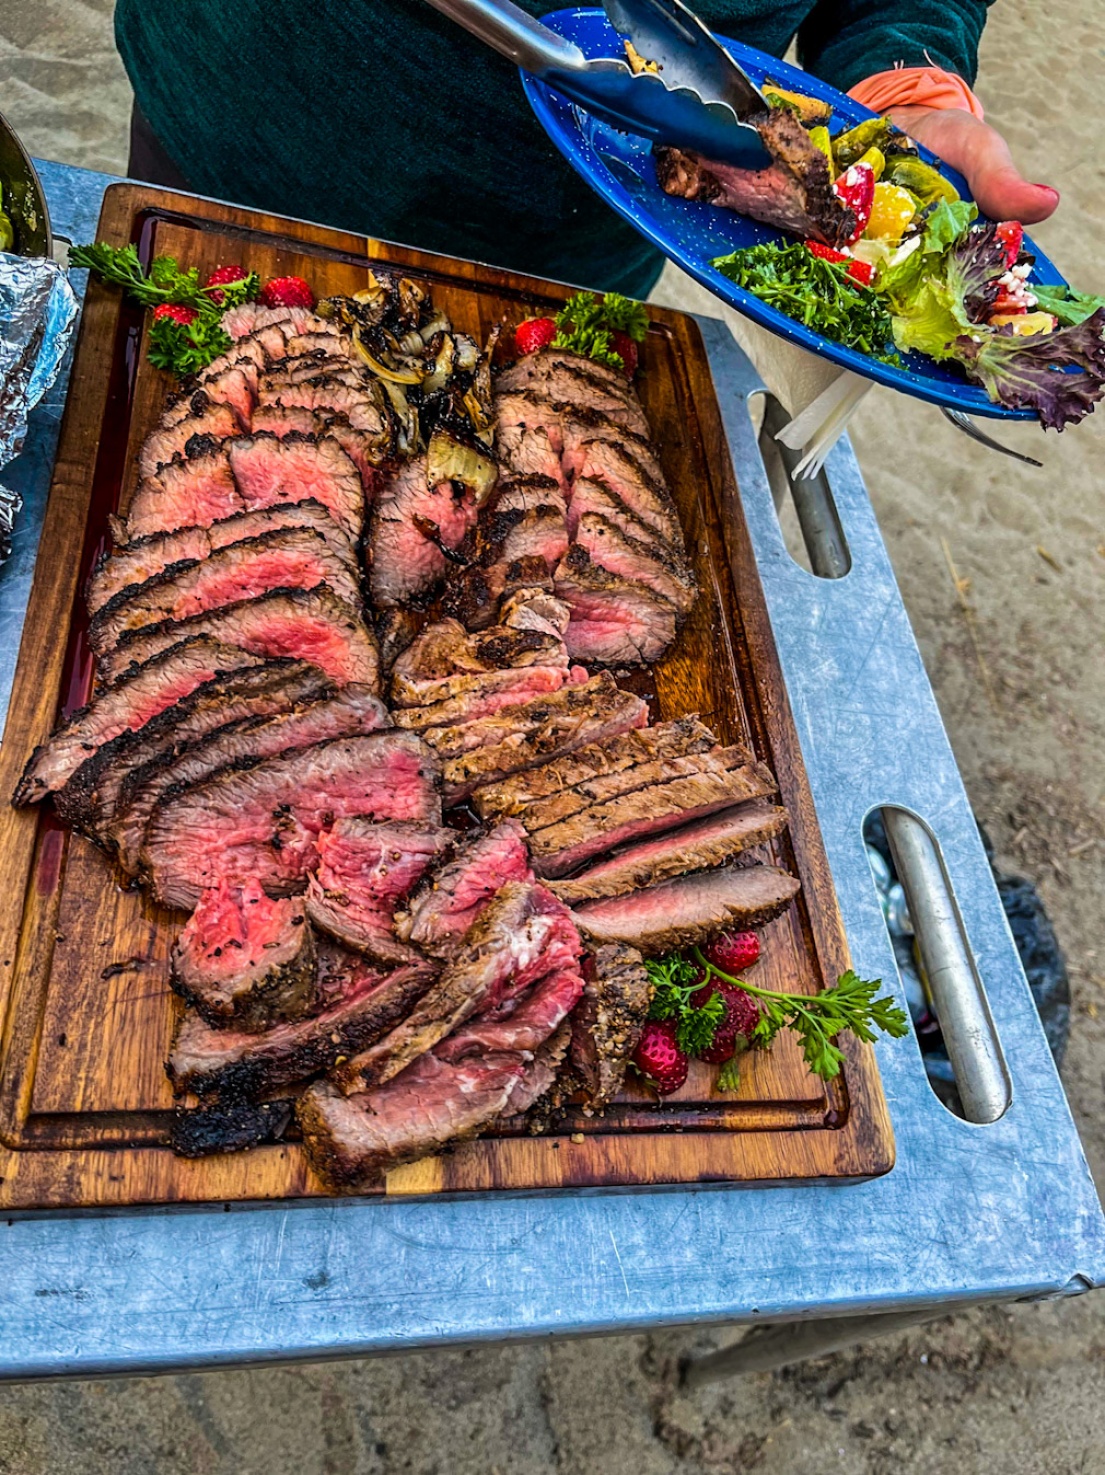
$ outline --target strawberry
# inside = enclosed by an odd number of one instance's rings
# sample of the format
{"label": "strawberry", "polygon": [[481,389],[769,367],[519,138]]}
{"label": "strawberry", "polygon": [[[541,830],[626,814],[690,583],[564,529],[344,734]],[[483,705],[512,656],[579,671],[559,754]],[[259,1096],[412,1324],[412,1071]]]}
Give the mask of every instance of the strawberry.
{"label": "strawberry", "polygon": [[[208,277],[205,284],[206,288],[216,288],[220,286],[243,281],[247,275],[246,270],[239,265],[227,265],[216,268]],[[221,292],[212,290],[209,294],[214,302],[221,305],[225,295]]]}
{"label": "strawberry", "polygon": [[674,1020],[646,1022],[639,1042],[631,1058],[635,1066],[651,1083],[661,1097],[673,1093],[683,1085],[687,1077],[689,1061],[687,1055],[679,1048],[676,1040],[677,1024]]}
{"label": "strawberry", "polygon": [[304,279],[294,276],[287,276],[269,280],[260,291],[260,300],[266,308],[285,307],[301,307],[313,309],[316,303],[316,299],[309,285]]}
{"label": "strawberry", "polygon": [[846,274],[859,285],[870,286],[874,276],[874,268],[868,263],[854,259],[847,253],[828,246],[820,242],[809,239],[804,242],[812,254],[826,261],[837,263],[849,263]]}
{"label": "strawberry", "polygon": [[864,287],[869,287],[874,279],[875,267],[870,263],[856,259],[852,261],[847,270],[848,277]]}
{"label": "strawberry", "polygon": [[162,303],[155,308],[153,314],[154,319],[163,319],[168,318],[184,326],[191,324],[198,316],[197,310],[183,305],[167,303]]}
{"label": "strawberry", "polygon": [[754,964],[760,957],[760,945],[758,937],[753,931],[723,933],[703,950],[707,959],[725,973],[736,975]]}
{"label": "strawberry", "polygon": [[997,239],[1005,250],[1005,263],[1008,268],[1015,265],[1020,254],[1022,246],[1024,233],[1023,225],[1016,221],[1007,221],[996,224],[995,230]]}
{"label": "strawberry", "polygon": [[759,1008],[750,994],[715,978],[691,995],[690,1003],[696,1008],[703,1007],[714,993],[720,994],[725,1007],[725,1015],[718,1025],[711,1044],[698,1052],[698,1058],[708,1063],[719,1064],[731,1059],[739,1050],[745,1048],[759,1018]]}
{"label": "strawberry", "polygon": [[551,344],[558,331],[555,319],[548,317],[527,319],[519,324],[514,331],[515,347],[520,354],[528,355]]}
{"label": "strawberry", "polygon": [[626,376],[629,380],[633,378],[637,370],[639,358],[639,351],[637,343],[626,333],[620,330],[612,330],[610,336],[612,350],[621,358]]}
{"label": "strawberry", "polygon": [[833,184],[833,191],[845,206],[853,211],[856,221],[856,226],[850,240],[855,241],[862,235],[870,220],[875,198],[875,173],[870,164],[857,162],[842,173]]}

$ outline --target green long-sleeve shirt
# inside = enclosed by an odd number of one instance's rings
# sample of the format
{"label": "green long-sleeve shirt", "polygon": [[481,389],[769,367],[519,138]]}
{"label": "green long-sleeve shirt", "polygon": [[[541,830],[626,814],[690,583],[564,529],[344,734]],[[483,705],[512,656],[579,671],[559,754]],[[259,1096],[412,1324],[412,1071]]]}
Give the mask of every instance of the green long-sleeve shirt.
{"label": "green long-sleeve shirt", "polygon": [[[140,107],[168,155],[198,192],[450,254],[470,257],[537,274],[643,297],[661,270],[659,254],[600,200],[554,149],[526,103],[513,66],[419,0],[117,0],[116,37]],[[699,0],[695,7],[711,28],[781,57],[795,35],[804,67],[842,89],[891,66],[938,64],[973,81],[988,0],[711,0]],[[550,12],[551,0],[520,0],[535,15]]]}

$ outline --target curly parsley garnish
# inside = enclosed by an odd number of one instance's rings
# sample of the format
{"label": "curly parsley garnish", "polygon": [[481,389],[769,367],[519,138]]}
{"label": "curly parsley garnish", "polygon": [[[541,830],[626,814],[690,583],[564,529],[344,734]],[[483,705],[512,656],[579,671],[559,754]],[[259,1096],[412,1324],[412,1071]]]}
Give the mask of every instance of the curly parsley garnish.
{"label": "curly parsley garnish", "polygon": [[623,369],[623,360],[612,347],[612,333],[621,331],[636,343],[643,342],[647,333],[649,314],[646,306],[616,293],[608,293],[601,298],[586,292],[572,296],[556,315],[557,333],[551,346],[578,353],[618,370]]}

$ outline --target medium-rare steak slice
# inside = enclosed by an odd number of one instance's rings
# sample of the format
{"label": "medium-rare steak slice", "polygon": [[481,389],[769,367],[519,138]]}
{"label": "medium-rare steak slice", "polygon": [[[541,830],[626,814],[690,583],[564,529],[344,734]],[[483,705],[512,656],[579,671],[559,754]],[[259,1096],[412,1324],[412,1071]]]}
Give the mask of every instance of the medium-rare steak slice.
{"label": "medium-rare steak slice", "polygon": [[124,546],[144,538],[185,527],[206,526],[242,511],[243,503],[230,470],[229,457],[225,444],[204,439],[197,442],[194,455],[165,465],[139,483],[129,504],[125,521],[111,520],[116,543]]}
{"label": "medium-rare steak slice", "polygon": [[466,836],[454,860],[431,875],[412,898],[407,913],[396,916],[398,934],[422,950],[440,958],[450,957],[489,900],[507,883],[532,881],[525,831],[517,820],[508,820],[486,832]]}
{"label": "medium-rare steak slice", "polygon": [[213,364],[190,392],[185,392],[167,405],[160,418],[160,429],[167,429],[193,415],[202,415],[207,408],[217,405],[227,405],[234,413],[241,429],[248,429],[255,400],[258,374],[256,365],[248,357],[236,362],[225,362]]}
{"label": "medium-rare steak slice", "polygon": [[705,159],[694,152],[664,146],[655,150],[656,178],[665,193],[681,198],[706,201],[775,227],[838,247],[851,240],[856,228],[856,216],[833,191],[833,176],[826,158],[800,121],[785,108],[775,108],[752,120],[773,159],[771,166],[756,172]]}
{"label": "medium-rare steak slice", "polygon": [[588,663],[607,665],[647,664],[659,661],[674,642],[679,627],[679,612],[674,604],[649,586],[621,577],[594,563],[583,545],[573,544],[554,574],[555,593],[571,610],[571,619],[565,638],[570,658]]}
{"label": "medium-rare steak slice", "polygon": [[626,580],[647,586],[672,604],[680,617],[685,617],[693,605],[697,594],[697,586],[685,560],[670,546],[654,541],[647,542],[636,539],[611,520],[594,513],[585,513],[578,521],[575,536],[576,543],[587,551],[592,564]]}
{"label": "medium-rare steak slice", "polygon": [[449,563],[448,554],[456,550],[477,521],[477,509],[474,499],[451,481],[428,487],[426,458],[422,456],[408,461],[381,486],[374,508],[368,544],[369,584],[374,603],[380,609],[402,604],[426,594],[444,576]]}
{"label": "medium-rare steak slice", "polygon": [[535,391],[548,401],[563,403],[602,413],[622,428],[642,437],[650,435],[647,420],[636,394],[623,378],[620,385],[596,371],[595,361],[560,349],[548,348],[526,356],[496,376],[494,386],[497,394],[528,390]]}
{"label": "medium-rare steak slice", "polygon": [[231,440],[227,446],[231,470],[245,507],[256,508],[310,498],[324,505],[354,540],[362,535],[364,523],[364,490],[357,467],[335,439],[327,435],[318,440],[293,434],[280,437],[260,432],[250,437]]}
{"label": "medium-rare steak slice", "polygon": [[129,769],[124,778],[111,821],[102,826],[99,838],[115,846],[120,863],[129,874],[137,874],[146,829],[155,805],[170,790],[197,785],[224,768],[309,747],[339,737],[366,734],[389,726],[388,711],[366,686],[346,685],[332,692],[317,668],[312,668],[320,678],[317,697],[299,696],[286,675],[268,712],[260,702],[256,711],[241,713],[241,705],[199,714],[180,729],[191,740]]}
{"label": "medium-rare steak slice", "polygon": [[509,1103],[501,1119],[503,1125],[522,1126],[527,1113],[548,1093],[555,1084],[570,1043],[570,1023],[565,1019],[553,1035],[540,1046],[526,1065],[522,1080],[512,1093]]}
{"label": "medium-rare steak slice", "polygon": [[173,565],[206,558],[214,551],[277,529],[304,528],[322,537],[332,552],[355,577],[358,572],[358,560],[352,541],[320,503],[309,500],[236,514],[206,526],[186,527],[173,532],[144,538],[100,559],[86,585],[86,601],[90,615],[94,615],[119,592],[145,582]]}
{"label": "medium-rare steak slice", "polygon": [[188,455],[188,442],[195,437],[217,441],[224,441],[239,434],[241,429],[237,416],[229,406],[224,404],[208,404],[201,414],[188,416],[168,428],[154,430],[146,439],[139,453],[138,463],[142,478],[152,477],[162,467],[181,454]]}
{"label": "medium-rare steak slice", "polygon": [[566,500],[564,492],[556,481],[549,477],[538,475],[508,475],[499,482],[494,495],[493,510],[497,512],[510,511],[532,512],[543,507],[558,508],[563,514],[566,509]]}
{"label": "medium-rare steak slice", "polygon": [[726,868],[697,873],[621,897],[587,902],[574,909],[573,916],[585,934],[598,943],[623,943],[651,957],[698,945],[729,928],[758,928],[782,913],[800,889],[800,881],[783,871],[767,865],[745,868]]}
{"label": "medium-rare steak slice", "polygon": [[530,666],[567,666],[567,656],[560,633],[546,629],[538,630],[502,625],[471,634],[456,620],[449,618],[428,625],[394,662],[391,687],[392,703],[401,706],[416,706],[447,699],[467,689],[457,682],[476,675],[497,675],[509,669]]}
{"label": "medium-rare steak slice", "polygon": [[183,748],[232,721],[264,718],[333,693],[335,688],[322,671],[306,663],[277,659],[234,668],[205,682],[135,731],[127,731],[105,744],[83,764],[55,797],[56,812],[78,829],[111,848],[112,823],[124,784],[136,770],[150,761],[162,766]]}
{"label": "medium-rare steak slice", "polygon": [[198,905],[174,945],[171,956],[172,985],[212,1027],[229,1024],[244,1032],[258,1032],[276,1023],[303,1017],[315,1001],[316,956],[314,939],[301,899],[271,900],[254,879],[237,889],[223,882],[202,892]]}
{"label": "medium-rare steak slice", "polygon": [[585,442],[580,446],[576,474],[577,479],[595,480],[615,493],[634,514],[682,553],[684,546],[677,513],[666,486],[655,479],[641,462],[634,449],[633,443],[596,438]]}
{"label": "medium-rare steak slice", "polygon": [[345,1097],[327,1082],[317,1082],[296,1102],[296,1112],[310,1164],[319,1177],[334,1190],[349,1191],[374,1185],[388,1169],[411,1162],[471,1138],[510,1109],[511,1098],[525,1077],[528,1062],[520,1053],[497,1053],[449,1065],[428,1053],[382,1089]]}
{"label": "medium-rare steak slice", "polygon": [[324,584],[355,609],[360,599],[359,581],[344,559],[336,556],[324,538],[312,530],[300,527],[278,528],[212,552],[204,560],[172,566],[137,586],[121,590],[91,619],[88,644],[97,656],[117,645],[123,634],[165,621],[177,622],[281,588],[311,589]]}
{"label": "medium-rare steak slice", "polygon": [[239,340],[279,323],[289,324],[293,332],[314,331],[314,323],[325,324],[324,320],[316,317],[308,308],[294,307],[265,308],[260,302],[249,302],[227,310],[222,316],[222,327],[233,340]]}
{"label": "medium-rare steak slice", "polygon": [[498,560],[508,563],[524,557],[542,558],[548,570],[552,571],[568,549],[568,537],[564,508],[552,503],[539,506],[529,511],[496,508],[491,516],[491,536],[498,541]]}
{"label": "medium-rare steak slice", "polygon": [[528,666],[479,676],[453,678],[460,688],[449,698],[422,706],[399,709],[394,712],[395,725],[422,732],[433,742],[429,729],[477,723],[502,711],[557,692],[567,683],[580,684],[588,678],[582,668],[575,668],[570,672],[562,666]]}
{"label": "medium-rare steak slice", "polygon": [[216,1094],[229,1100],[255,1098],[328,1069],[337,1059],[364,1049],[407,1015],[435,978],[435,967],[424,962],[406,966],[383,978],[360,959],[349,969],[345,995],[331,1007],[307,1019],[280,1024],[260,1034],[227,1028],[213,1029],[196,1013],[186,1015],[178,1031],[166,1069],[176,1093]]}
{"label": "medium-rare steak slice", "polygon": [[367,1050],[335,1066],[329,1073],[347,1095],[388,1081],[468,1019],[492,1009],[525,990],[540,977],[560,967],[572,968],[578,960],[581,942],[567,910],[541,886],[510,881],[483,909],[450,962],[408,1017]]}
{"label": "medium-rare steak slice", "polygon": [[454,1062],[474,1054],[502,1050],[533,1053],[553,1034],[579,1001],[584,991],[584,980],[577,968],[559,968],[539,979],[525,995],[509,1000],[509,1009],[494,1011],[469,1020],[437,1045],[434,1052],[440,1059]]}
{"label": "medium-rare steak slice", "polygon": [[570,906],[582,901],[622,895],[676,877],[725,864],[746,850],[767,842],[784,829],[788,820],[785,808],[754,800],[738,808],[723,811],[684,827],[625,848],[569,881],[549,882],[550,889]]}
{"label": "medium-rare steak slice", "polygon": [[78,710],[46,741],[33,751],[13,796],[15,805],[36,803],[62,788],[101,747],[124,732],[136,730],[219,673],[256,664],[256,658],[209,638],[183,639],[159,653],[110,686],[101,690],[88,705]]}
{"label": "medium-rare steak slice", "polygon": [[562,877],[616,846],[657,834],[751,799],[764,797],[776,791],[776,782],[764,764],[754,763],[723,773],[704,773],[650,786],[592,806],[564,820],[530,834],[529,841],[535,871],[544,877]]}
{"label": "medium-rare steak slice", "polygon": [[567,520],[570,535],[574,538],[582,517],[589,513],[603,517],[636,541],[650,547],[654,545],[669,555],[679,557],[668,540],[652,526],[640,518],[607,486],[584,477],[574,482]]}
{"label": "medium-rare steak slice", "polygon": [[587,1094],[587,1111],[601,1111],[617,1094],[623,1085],[628,1062],[639,1041],[654,992],[640,953],[621,944],[601,945],[583,959],[584,996],[572,1015],[570,1058]]}
{"label": "medium-rare steak slice", "polygon": [[664,487],[663,471],[647,436],[635,434],[594,408],[575,404],[554,402],[532,389],[495,395],[495,410],[499,433],[509,433],[521,427],[528,431],[546,429],[551,444],[560,456],[562,473],[569,479],[576,473],[586,457],[584,447],[590,441],[599,437],[630,450],[652,484]]}
{"label": "medium-rare steak slice", "polygon": [[304,890],[307,873],[317,865],[316,840],[321,831],[343,817],[370,816],[378,820],[408,820],[441,825],[440,771],[432,753],[414,734],[389,730],[361,736],[335,739],[307,749],[225,770],[197,786],[164,795],[153,811],[141,855],[142,867],[158,899],[165,905],[188,909],[195,905],[200,890],[222,878],[236,884],[255,876],[271,895],[289,895]]}
{"label": "medium-rare steak slice", "polygon": [[752,753],[741,744],[726,748],[714,747],[704,752],[667,756],[582,780],[571,788],[532,802],[526,809],[523,821],[528,831],[535,832],[598,804],[655,784],[702,775],[724,776],[754,761]]}
{"label": "medium-rare steak slice", "polygon": [[286,406],[278,402],[256,406],[252,418],[252,430],[256,433],[269,433],[281,438],[292,433],[317,438],[326,434],[330,422],[325,415],[302,406]]}
{"label": "medium-rare steak slice", "polygon": [[568,490],[568,484],[561,463],[560,450],[545,425],[531,428],[521,423],[500,423],[496,425],[495,446],[500,465],[508,472],[518,476],[539,476],[553,480],[565,494]]}
{"label": "medium-rare steak slice", "polygon": [[379,965],[392,966],[412,960],[418,955],[395,934],[394,912],[438,857],[450,846],[454,832],[431,825],[404,823],[381,824],[361,818],[340,820],[317,838],[318,870],[309,877],[306,904],[311,922],[346,946],[364,954]]}
{"label": "medium-rare steak slice", "polygon": [[560,640],[550,640],[543,635],[539,637],[549,648],[547,662],[524,662],[499,669],[418,681],[403,677],[401,673],[393,674],[391,699],[394,709],[416,712],[425,711],[457,700],[504,691],[524,690],[531,679],[544,683],[547,678],[542,673],[556,671],[560,678],[558,685],[546,689],[556,690],[569,678],[566,653]]}
{"label": "medium-rare steak slice", "polygon": [[485,785],[475,793],[473,803],[478,814],[485,819],[501,815],[526,816],[534,804],[587,784],[604,775],[613,775],[627,769],[706,752],[717,745],[717,737],[696,716],[689,716],[671,721],[634,729],[607,740],[589,745],[539,767],[507,777],[500,782]]}
{"label": "medium-rare steak slice", "polygon": [[584,684],[567,686],[547,699],[515,708],[479,724],[488,735],[506,734],[499,740],[451,759],[445,763],[446,802],[452,804],[463,802],[481,783],[496,782],[508,774],[540,765],[582,747],[647,724],[648,705],[639,697],[619,689],[609,673],[602,673]]}
{"label": "medium-rare steak slice", "polygon": [[307,660],[341,683],[351,682],[377,689],[379,662],[375,639],[358,612],[324,584],[310,590],[281,589],[179,622],[165,621],[129,633],[98,661],[101,679],[112,682],[134,665],[187,637],[202,634],[264,658],[285,657]]}

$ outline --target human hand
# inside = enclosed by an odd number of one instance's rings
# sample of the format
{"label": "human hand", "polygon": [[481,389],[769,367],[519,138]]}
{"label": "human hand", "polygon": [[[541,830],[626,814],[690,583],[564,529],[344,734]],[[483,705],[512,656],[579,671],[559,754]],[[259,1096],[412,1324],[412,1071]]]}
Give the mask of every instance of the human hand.
{"label": "human hand", "polygon": [[1015,219],[1027,224],[1039,222],[1051,216],[1059,204],[1059,193],[1048,185],[1027,182],[1016,168],[1008,144],[996,130],[964,109],[909,105],[890,109],[890,116],[900,128],[964,175],[981,212],[995,220]]}

